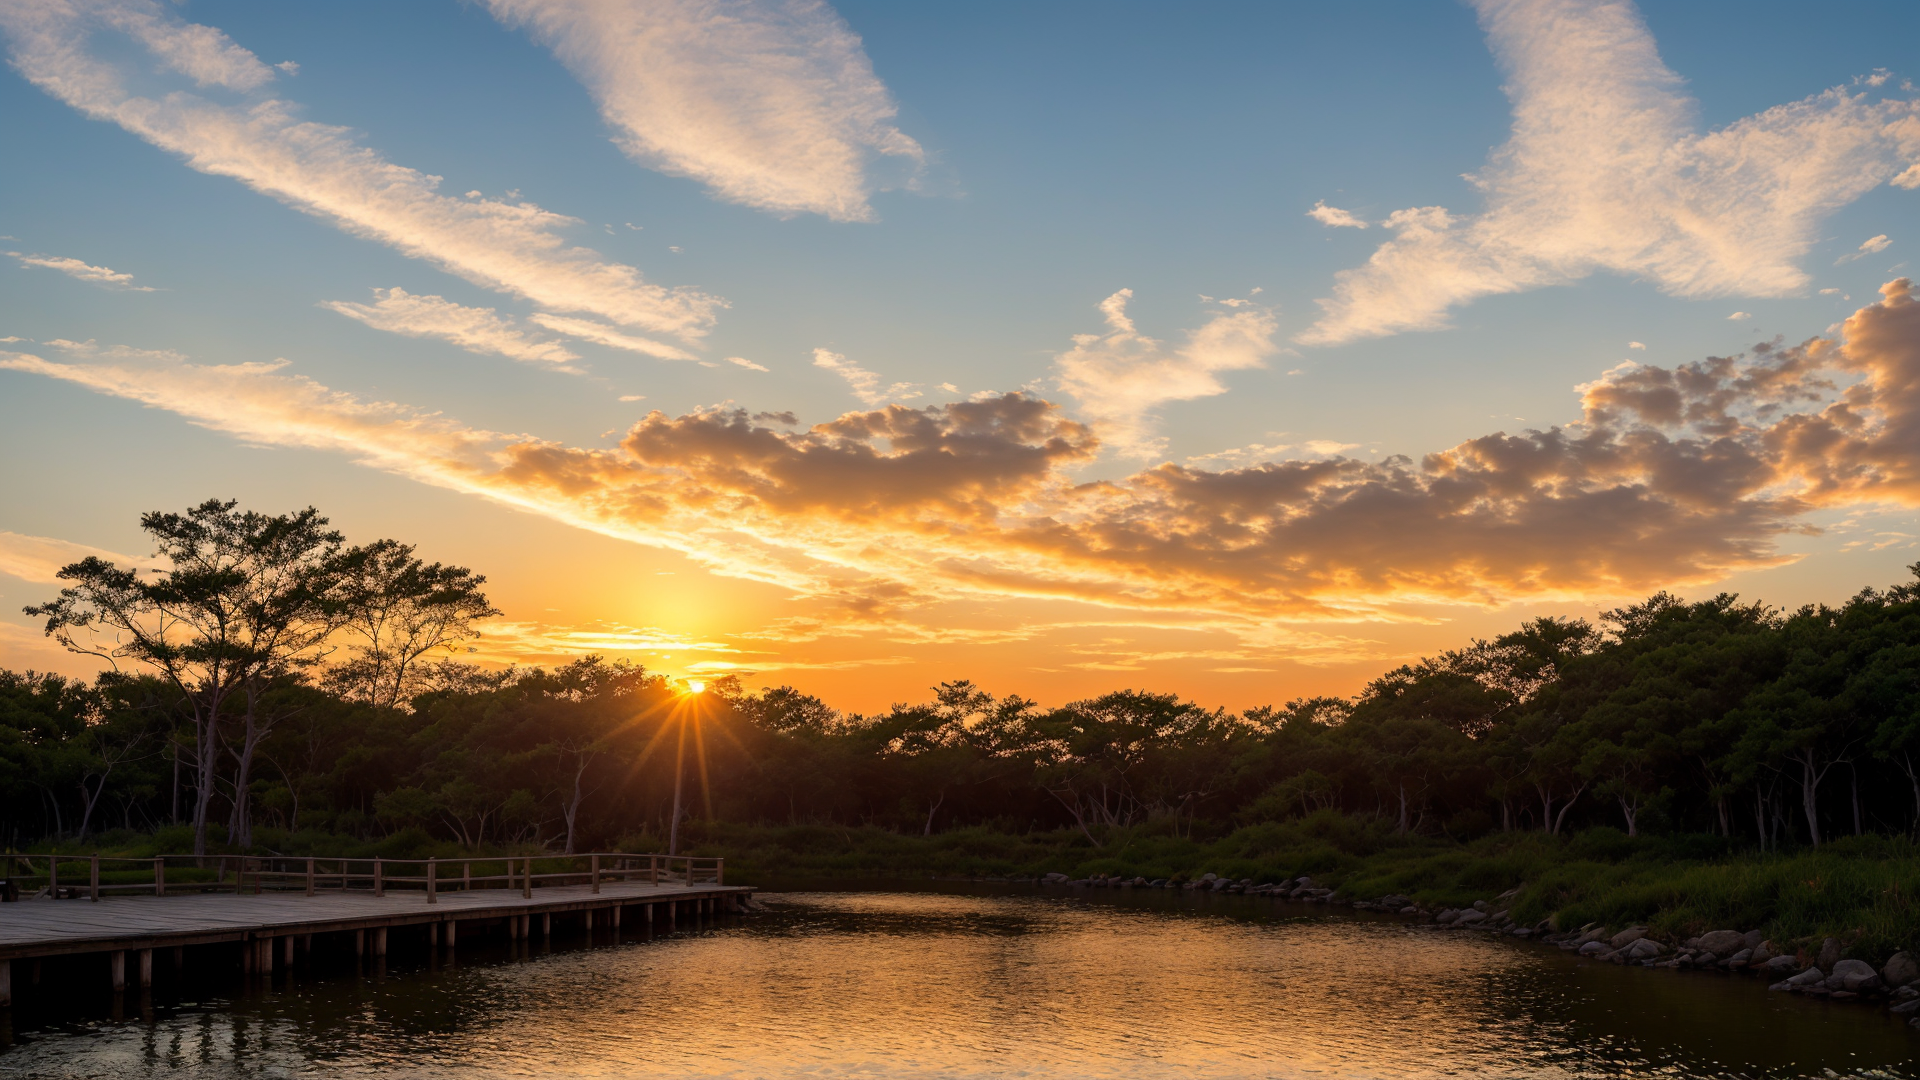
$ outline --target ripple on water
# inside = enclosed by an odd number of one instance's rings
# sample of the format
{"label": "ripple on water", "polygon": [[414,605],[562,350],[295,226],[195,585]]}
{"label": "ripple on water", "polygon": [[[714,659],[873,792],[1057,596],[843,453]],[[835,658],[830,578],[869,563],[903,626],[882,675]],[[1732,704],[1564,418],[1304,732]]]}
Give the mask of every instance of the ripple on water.
{"label": "ripple on water", "polygon": [[328,978],[277,993],[173,1010],[155,1020],[32,1032],[0,1057],[0,1072],[46,1075],[343,1076],[404,1073],[418,1077],[569,1076],[970,1080],[977,1077],[1194,1078],[1793,1076],[1876,1069],[1904,1077],[1910,1033],[1880,1013],[1768,995],[1756,981],[1590,965],[1549,950],[1377,920],[1339,919],[1278,909],[1264,901],[1201,902],[1164,893],[1089,902],[1021,894],[801,893],[769,898],[773,911],[712,930],[512,961],[467,949],[458,968],[398,971],[383,981]]}

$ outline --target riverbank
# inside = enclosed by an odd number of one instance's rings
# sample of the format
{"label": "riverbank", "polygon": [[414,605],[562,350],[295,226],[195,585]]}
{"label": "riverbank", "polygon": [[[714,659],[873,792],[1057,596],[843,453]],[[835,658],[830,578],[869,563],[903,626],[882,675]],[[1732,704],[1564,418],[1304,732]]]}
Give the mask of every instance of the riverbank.
{"label": "riverbank", "polygon": [[1179,886],[1211,875],[1267,886],[1307,876],[1345,902],[1397,895],[1430,912],[1468,907],[1504,894],[1515,924],[1561,932],[1587,926],[1646,927],[1656,939],[1676,944],[1728,926],[1758,931],[1784,949],[1817,951],[1828,937],[1839,941],[1843,956],[1879,965],[1901,950],[1920,950],[1920,844],[1878,836],[1848,837],[1816,849],[1765,854],[1737,849],[1719,837],[1697,836],[1631,838],[1605,827],[1562,838],[1535,833],[1498,833],[1465,843],[1396,834],[1388,823],[1327,812],[1295,821],[1247,826],[1213,838],[1189,838],[1152,826],[1107,831],[1098,849],[1077,831],[1012,835],[971,828],[921,837],[874,829],[809,826],[777,827],[706,823],[696,831],[696,851],[727,856],[730,874],[742,880],[947,877],[1034,880],[1053,872],[1071,880],[1161,880]]}

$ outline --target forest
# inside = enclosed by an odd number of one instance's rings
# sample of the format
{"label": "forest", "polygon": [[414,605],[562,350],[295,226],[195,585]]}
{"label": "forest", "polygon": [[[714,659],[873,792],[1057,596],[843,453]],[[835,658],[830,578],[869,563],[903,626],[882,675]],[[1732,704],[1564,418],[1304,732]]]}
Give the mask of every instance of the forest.
{"label": "forest", "polygon": [[627,850],[670,843],[682,823],[861,827],[920,837],[966,828],[1016,835],[1068,831],[1093,854],[1128,829],[1206,841],[1248,826],[1338,813],[1395,835],[1466,841],[1498,833],[1562,834],[1603,825],[1633,836],[1716,834],[1731,848],[1761,852],[1817,847],[1848,835],[1912,836],[1920,822],[1920,580],[1864,590],[1843,604],[1780,611],[1726,594],[1690,603],[1664,592],[1588,621],[1547,618],[1378,675],[1352,698],[1310,697],[1234,713],[1132,688],[1051,708],[956,680],[874,715],[847,713],[787,686],[749,691],[729,676],[699,692],[634,664],[588,657],[560,667],[483,670],[457,658],[492,614],[479,573],[423,560],[397,540],[352,547],[313,509],[275,517],[214,500],[182,514],[145,515],[156,556],[141,569],[88,559],[63,569],[59,595],[29,609],[56,639],[109,665],[95,682],[0,670],[0,827],[11,846],[80,841],[103,830],[191,829],[196,851],[253,848],[265,834],[286,847],[408,836],[473,850]]}

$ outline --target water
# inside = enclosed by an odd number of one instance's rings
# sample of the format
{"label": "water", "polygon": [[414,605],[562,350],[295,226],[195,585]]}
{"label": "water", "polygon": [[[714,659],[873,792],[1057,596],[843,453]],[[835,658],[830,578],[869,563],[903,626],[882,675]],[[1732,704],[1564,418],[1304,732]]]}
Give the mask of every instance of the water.
{"label": "water", "polygon": [[1119,893],[1083,899],[1013,890],[906,893],[795,893],[767,896],[771,911],[675,936],[571,939],[520,957],[495,944],[464,945],[454,966],[399,954],[382,978],[344,972],[247,993],[237,978],[184,988],[184,1000],[156,1000],[147,1017],[56,1022],[22,1003],[0,1073],[55,1076],[604,1077],[847,1078],[1109,1078],[1346,1077],[1919,1076],[1908,1063],[1920,1037],[1880,1011],[1766,993],[1760,980],[1596,965],[1550,949],[1246,899]]}

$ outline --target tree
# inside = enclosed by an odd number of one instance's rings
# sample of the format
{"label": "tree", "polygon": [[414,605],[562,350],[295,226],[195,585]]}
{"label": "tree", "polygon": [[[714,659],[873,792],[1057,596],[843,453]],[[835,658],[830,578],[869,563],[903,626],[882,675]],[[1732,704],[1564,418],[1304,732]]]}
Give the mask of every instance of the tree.
{"label": "tree", "polygon": [[487,579],[464,567],[429,564],[414,556],[415,548],[390,539],[342,552],[336,568],[340,579],[328,601],[344,634],[354,643],[355,657],[329,671],[329,680],[345,696],[381,707],[395,707],[425,687],[418,668],[421,659],[436,651],[451,651],[456,645],[475,636],[474,623],[502,613],[492,607],[481,589]]}

